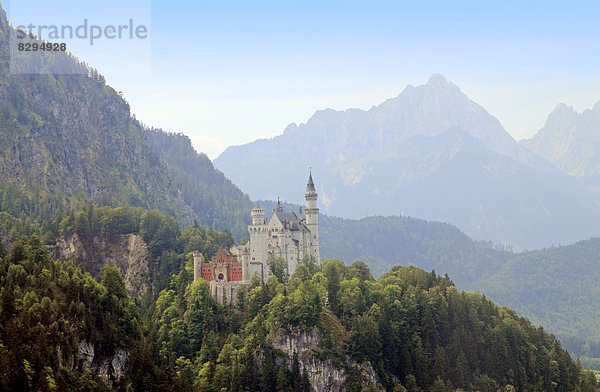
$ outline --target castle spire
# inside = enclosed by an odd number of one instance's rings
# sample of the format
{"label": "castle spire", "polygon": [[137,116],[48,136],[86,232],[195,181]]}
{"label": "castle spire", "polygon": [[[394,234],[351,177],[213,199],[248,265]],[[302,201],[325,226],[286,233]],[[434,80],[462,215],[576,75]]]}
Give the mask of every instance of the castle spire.
{"label": "castle spire", "polygon": [[312,176],[312,167],[309,172],[309,177],[306,189],[306,193],[312,192],[316,192],[315,186],[314,183]]}

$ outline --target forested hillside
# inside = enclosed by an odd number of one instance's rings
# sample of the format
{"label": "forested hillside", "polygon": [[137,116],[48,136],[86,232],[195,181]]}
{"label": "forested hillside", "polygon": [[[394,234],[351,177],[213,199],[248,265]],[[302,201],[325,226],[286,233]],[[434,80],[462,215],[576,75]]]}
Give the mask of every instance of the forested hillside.
{"label": "forested hillside", "polygon": [[337,257],[346,262],[360,260],[368,263],[376,277],[397,265],[414,265],[427,270],[434,270],[441,274],[448,274],[461,287],[468,287],[471,282],[496,271],[511,254],[506,250],[495,249],[492,243],[478,242],[474,241],[452,225],[407,217],[371,217],[355,220],[324,216],[320,218],[320,235],[323,257]]}
{"label": "forested hillside", "polygon": [[35,236],[15,243],[7,254],[0,247],[0,389],[4,391],[47,391],[60,390],[101,391],[123,374],[130,350],[140,341],[142,332],[139,308],[127,295],[123,282],[117,270],[110,267],[104,268],[100,283],[70,263],[50,260],[45,248]]}
{"label": "forested hillside", "polygon": [[600,277],[600,239],[595,238],[567,246],[556,247],[513,255],[493,274],[481,277],[473,282],[471,287],[485,293],[496,301],[512,308],[532,321],[559,335],[569,350],[578,356],[597,358],[591,361],[583,359],[586,363],[600,370],[600,310],[598,306],[600,302],[600,289],[597,282]]}
{"label": "forested hillside", "polygon": [[192,225],[181,230],[174,218],[156,210],[147,210],[137,207],[124,206],[115,208],[90,204],[84,209],[63,214],[59,213],[55,220],[46,221],[39,227],[10,217],[6,214],[0,212],[0,217],[6,217],[4,224],[11,227],[9,238],[16,239],[35,234],[49,250],[53,257],[73,262],[98,280],[105,265],[116,267],[124,278],[126,286],[130,294],[140,297],[146,294],[152,296],[166,286],[172,274],[178,272],[184,262],[185,254],[198,250],[210,259],[218,249],[231,247],[236,241],[230,232],[218,232],[211,228],[207,229],[199,225]]}
{"label": "forested hillside", "polygon": [[[583,252],[565,253],[556,259],[556,268],[545,269],[542,261],[556,256],[551,251],[515,255],[472,240],[451,225],[400,217],[373,217],[355,221],[321,216],[322,255],[350,262],[365,260],[373,269],[375,280],[366,264],[330,260],[320,269],[302,265],[290,280],[281,274],[263,285],[255,282],[236,308],[218,306],[211,300],[206,282],[191,283],[191,251],[200,250],[207,258],[245,235],[251,201],[202,154],[195,152],[186,136],[146,128],[131,113],[128,103],[93,69],[64,53],[53,59],[85,74],[67,75],[56,73],[9,75],[8,36],[14,33],[0,8],[0,390],[156,391],[229,390],[281,391],[340,388],[351,391],[388,390],[393,391],[516,390],[594,391],[594,381],[567,356],[555,339],[480,295],[458,292],[449,279],[464,287],[477,286],[527,315],[571,335],[595,331],[581,322],[597,323],[590,301],[577,301],[597,282],[594,266],[580,264],[581,260],[594,260],[595,246]],[[553,283],[556,273],[580,288],[562,291],[577,298],[567,303],[556,293],[522,291],[514,282],[526,281],[525,287],[540,287]],[[570,339],[568,343],[590,358],[598,351],[594,342]],[[527,265],[533,259],[538,280],[534,283],[519,265]],[[451,276],[443,277],[411,267],[390,268],[399,264],[414,265]],[[294,194],[303,195],[306,172],[294,186]],[[565,313],[550,313],[547,300],[558,302]],[[566,271],[569,261],[577,266]]]}
{"label": "forested hillside", "polygon": [[[600,239],[594,238],[571,245],[517,253],[489,242],[474,241],[452,225],[406,217],[370,217],[359,220],[336,218],[321,214],[319,218],[321,251],[323,257],[337,257],[348,264],[358,260],[365,262],[377,277],[397,265],[412,265],[429,271],[434,270],[441,275],[448,274],[459,289],[476,290],[502,305],[507,306],[558,336],[570,352],[587,366],[600,370],[600,316],[598,306],[600,298],[597,282],[600,278]],[[274,202],[260,201],[267,211],[273,210]],[[285,208],[296,211],[299,206],[285,203]]]}
{"label": "forested hillside", "polygon": [[[8,24],[4,11],[0,7],[0,179],[0,209],[13,217],[25,219],[32,223],[55,218],[58,213],[83,208],[91,201],[98,204],[116,206],[125,204],[148,209],[158,209],[176,218],[179,223],[189,225],[195,221],[205,226],[239,231],[247,223],[246,211],[250,201],[240,190],[215,169],[206,157],[195,152],[187,138],[178,135],[146,130],[131,113],[129,105],[122,95],[106,84],[104,78],[96,71],[68,54],[60,53],[49,55],[39,64],[40,74],[9,74],[9,36],[15,32]],[[57,62],[84,74],[67,74],[40,72]]]}
{"label": "forested hillside", "polygon": [[368,268],[362,262],[347,266],[334,259],[325,261],[321,270],[302,264],[287,283],[273,276],[266,285],[254,283],[237,308],[217,306],[209,295],[207,282],[192,283],[191,257],[154,303],[131,302],[117,269],[105,267],[100,284],[69,263],[52,261],[37,238],[15,243],[8,253],[0,252],[1,303],[0,324],[0,381],[3,390],[170,391],[298,391],[323,390],[334,385],[348,391],[445,391],[466,390],[597,391],[594,375],[579,368],[553,337],[478,294],[460,292],[446,279],[412,267],[398,267],[374,281]]}
{"label": "forested hillside", "polygon": [[242,193],[235,185],[220,172],[214,168],[212,163],[206,155],[197,153],[192,146],[189,138],[182,134],[173,134],[154,129],[150,129],[145,132],[145,137],[166,163],[170,174],[175,186],[180,189],[183,199],[201,218],[200,222],[209,222],[214,227],[221,230],[226,229],[231,230],[238,239],[247,235],[247,223],[249,223],[249,212],[252,207],[252,203],[247,195]]}

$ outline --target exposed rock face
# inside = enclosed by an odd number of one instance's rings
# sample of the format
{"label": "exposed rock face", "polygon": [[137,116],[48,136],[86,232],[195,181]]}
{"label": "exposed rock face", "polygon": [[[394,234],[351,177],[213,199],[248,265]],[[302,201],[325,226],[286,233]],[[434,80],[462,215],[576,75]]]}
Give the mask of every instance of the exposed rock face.
{"label": "exposed rock face", "polygon": [[118,235],[107,238],[95,236],[91,243],[84,242],[76,233],[65,239],[61,239],[53,250],[55,257],[73,262],[91,273],[94,277],[99,278],[103,266],[108,264],[117,267],[124,278],[126,287],[130,294],[139,297],[150,287],[149,277],[150,263],[150,255],[146,244],[140,235],[134,234]]}
{"label": "exposed rock face", "polygon": [[94,345],[86,341],[79,342],[79,349],[77,361],[73,361],[84,371],[90,370],[94,373],[108,385],[113,384],[122,378],[125,372],[128,359],[129,353],[123,350],[118,350],[112,357],[99,360],[96,356]]}
{"label": "exposed rock face", "polygon": [[[295,329],[290,333],[271,333],[271,344],[274,349],[279,351],[289,358],[288,362],[290,364],[295,352],[298,356],[298,359],[301,369],[305,368],[309,377],[312,391],[318,392],[329,391],[335,392],[344,390],[344,386],[347,376],[346,371],[339,362],[339,359],[329,358],[325,360],[319,359],[315,354],[320,348],[321,333],[316,328],[309,331],[299,329]],[[347,356],[345,359],[346,366],[359,370],[362,374],[366,383],[371,382],[378,390],[384,390],[379,381],[375,372],[370,363],[359,364]]]}

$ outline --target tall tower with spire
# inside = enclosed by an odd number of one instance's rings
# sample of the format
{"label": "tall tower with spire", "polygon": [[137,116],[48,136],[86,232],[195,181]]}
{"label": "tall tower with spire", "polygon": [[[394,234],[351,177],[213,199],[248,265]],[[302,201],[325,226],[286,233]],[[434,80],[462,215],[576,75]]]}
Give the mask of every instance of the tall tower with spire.
{"label": "tall tower with spire", "polygon": [[312,169],[310,172],[305,194],[306,206],[305,212],[306,220],[306,225],[311,232],[310,249],[310,255],[314,257],[318,263],[320,262],[319,247],[318,220],[319,209],[317,207],[317,200],[318,196],[316,190],[312,176]]}

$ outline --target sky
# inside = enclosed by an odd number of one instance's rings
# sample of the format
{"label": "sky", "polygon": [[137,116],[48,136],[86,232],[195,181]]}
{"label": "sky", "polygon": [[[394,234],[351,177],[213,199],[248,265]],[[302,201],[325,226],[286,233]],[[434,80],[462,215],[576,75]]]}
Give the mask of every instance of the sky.
{"label": "sky", "polygon": [[600,1],[504,1],[500,2],[472,1],[239,1],[140,0],[91,2],[77,0],[13,0],[4,2],[12,23],[78,24],[85,19],[102,27],[132,20],[149,28],[146,39],[98,40],[92,46],[84,39],[68,41],[68,49],[100,71],[112,87],[124,94],[137,118],[149,126],[188,135],[196,148],[214,159],[226,147],[281,134],[288,123],[305,123],[316,110],[358,108],[367,109],[401,93],[405,86],[425,84],[432,74],[442,74],[498,119],[515,139],[529,138],[542,127],[547,116],[560,101],[583,111],[600,100]]}

